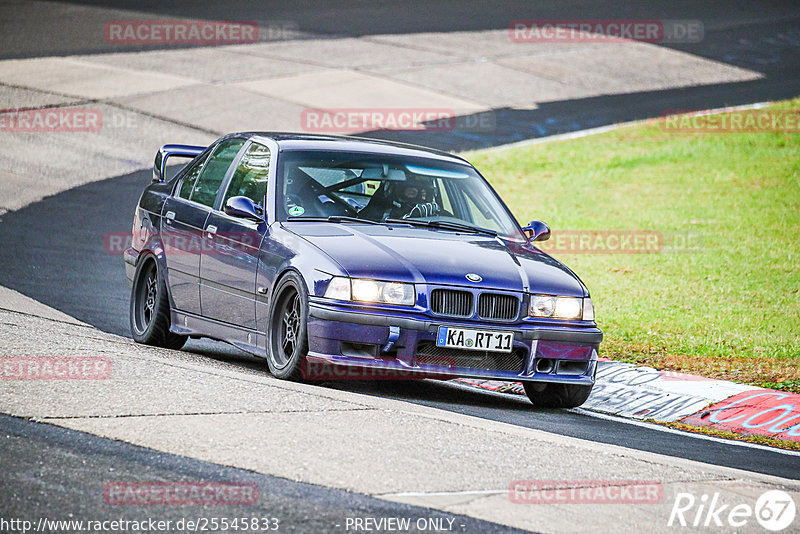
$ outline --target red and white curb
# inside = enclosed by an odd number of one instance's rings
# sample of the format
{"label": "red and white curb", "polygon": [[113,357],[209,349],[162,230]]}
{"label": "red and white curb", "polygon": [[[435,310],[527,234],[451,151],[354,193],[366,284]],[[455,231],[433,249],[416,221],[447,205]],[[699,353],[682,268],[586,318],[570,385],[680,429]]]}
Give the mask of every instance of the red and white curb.
{"label": "red and white curb", "polygon": [[[701,426],[743,434],[757,434],[788,440],[800,441],[800,395],[681,373],[653,369],[615,361],[599,361],[595,386],[589,399],[580,407],[586,410],[635,419],[647,419],[663,422],[680,422],[694,426]],[[511,394],[525,394],[521,383],[467,379],[457,379],[459,383],[476,388]]]}
{"label": "red and white curb", "polygon": [[800,441],[800,395],[767,389],[756,388],[733,396],[685,418],[680,422],[695,426],[703,426],[745,434],[756,434],[788,440]]}

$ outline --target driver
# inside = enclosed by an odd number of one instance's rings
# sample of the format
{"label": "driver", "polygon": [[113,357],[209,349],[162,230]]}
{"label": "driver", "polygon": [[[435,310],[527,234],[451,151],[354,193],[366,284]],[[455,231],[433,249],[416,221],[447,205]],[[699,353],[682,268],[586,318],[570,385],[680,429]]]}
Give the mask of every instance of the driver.
{"label": "driver", "polygon": [[417,179],[408,179],[408,180],[394,184],[392,195],[392,202],[389,217],[396,218],[428,217],[436,215],[439,211],[439,207],[436,202],[434,190],[431,184],[425,180]]}

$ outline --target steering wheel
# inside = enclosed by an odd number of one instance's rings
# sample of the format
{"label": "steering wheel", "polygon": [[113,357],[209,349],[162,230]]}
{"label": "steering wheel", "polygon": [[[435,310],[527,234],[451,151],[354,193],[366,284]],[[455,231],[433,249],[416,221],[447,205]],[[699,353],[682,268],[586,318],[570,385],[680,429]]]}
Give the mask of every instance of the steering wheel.
{"label": "steering wheel", "polygon": [[439,214],[440,210],[437,203],[433,202],[427,203],[417,203],[409,212],[404,218],[425,217],[431,217]]}
{"label": "steering wheel", "polygon": [[345,201],[341,199],[333,193],[326,192],[322,192],[326,197],[331,199],[334,203],[342,207],[346,210],[348,216],[357,216],[358,210],[351,205]]}
{"label": "steering wheel", "polygon": [[[319,187],[315,182],[308,182],[294,193],[286,194],[287,202],[292,198],[296,205],[300,206],[309,211],[317,211],[321,215],[326,215],[325,203],[318,198],[323,195],[345,210],[345,215],[350,216],[356,216],[359,211],[345,201],[341,199],[334,193],[325,188]],[[342,213],[335,213],[335,215],[342,215]],[[312,205],[306,205],[307,202]]]}

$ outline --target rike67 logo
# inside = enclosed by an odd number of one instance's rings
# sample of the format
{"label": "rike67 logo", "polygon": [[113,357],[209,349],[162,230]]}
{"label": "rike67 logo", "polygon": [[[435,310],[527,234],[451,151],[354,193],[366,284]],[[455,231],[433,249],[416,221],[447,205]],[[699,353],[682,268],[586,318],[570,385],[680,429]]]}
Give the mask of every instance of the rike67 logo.
{"label": "rike67 logo", "polygon": [[[718,492],[711,495],[704,494],[698,498],[690,493],[682,492],[677,494],[667,525],[671,526],[690,527],[692,532],[697,532],[701,528],[709,528],[730,527],[734,529],[740,529],[752,524],[753,519],[767,531],[778,532],[788,528],[793,524],[796,514],[796,503],[789,494],[780,490],[771,490],[762,494],[756,501],[754,507],[746,503],[735,503],[725,502]],[[794,529],[790,532],[798,532]]]}

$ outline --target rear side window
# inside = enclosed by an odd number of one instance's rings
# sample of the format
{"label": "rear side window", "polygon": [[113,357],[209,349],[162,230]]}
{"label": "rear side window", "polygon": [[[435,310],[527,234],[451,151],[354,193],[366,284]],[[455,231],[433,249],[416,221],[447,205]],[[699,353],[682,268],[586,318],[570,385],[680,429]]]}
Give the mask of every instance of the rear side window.
{"label": "rear side window", "polygon": [[231,139],[222,142],[217,146],[208,160],[200,172],[190,198],[191,200],[210,207],[213,206],[216,197],[220,186],[226,174],[228,169],[244,143],[245,139]]}
{"label": "rear side window", "polygon": [[192,191],[205,162],[208,158],[208,153],[201,158],[193,162],[191,167],[181,180],[181,184],[178,193],[178,197],[189,200]]}
{"label": "rear side window", "polygon": [[252,200],[255,204],[263,207],[266,194],[270,164],[270,153],[268,148],[257,143],[252,143],[242,158],[231,180],[223,201],[223,206],[228,199],[235,196],[244,196]]}

